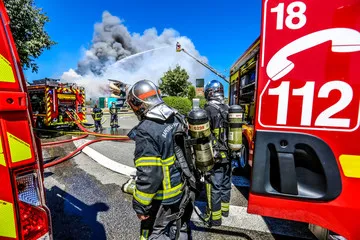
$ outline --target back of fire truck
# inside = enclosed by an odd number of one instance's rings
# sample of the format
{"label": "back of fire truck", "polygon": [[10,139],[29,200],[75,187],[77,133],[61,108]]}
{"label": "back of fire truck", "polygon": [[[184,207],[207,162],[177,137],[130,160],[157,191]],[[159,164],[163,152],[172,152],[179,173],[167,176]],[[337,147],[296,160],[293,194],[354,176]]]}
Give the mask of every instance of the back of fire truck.
{"label": "back of fire truck", "polygon": [[26,83],[24,79],[19,59],[9,27],[9,21],[4,4],[0,0],[0,239],[24,239],[29,240],[44,239],[52,239],[51,234],[51,228],[50,215],[45,203],[41,149],[39,143],[34,137],[32,129],[32,118],[28,103],[29,101],[26,90]]}
{"label": "back of fire truck", "polygon": [[[360,215],[360,149],[358,145],[360,120],[360,0],[339,0],[323,1],[303,0],[299,1],[289,0],[263,0],[263,8],[257,88],[256,94],[255,141],[254,159],[248,212],[261,215],[307,222],[335,232],[350,240],[360,239],[359,219]],[[327,234],[318,234],[325,238]]]}
{"label": "back of fire truck", "polygon": [[60,83],[58,79],[54,79],[44,78],[46,79],[34,80],[28,87],[28,91],[34,119],[35,121],[36,128],[41,129],[71,129],[77,126],[76,122],[81,123],[86,123],[85,94],[84,88],[74,84],[64,83]]}

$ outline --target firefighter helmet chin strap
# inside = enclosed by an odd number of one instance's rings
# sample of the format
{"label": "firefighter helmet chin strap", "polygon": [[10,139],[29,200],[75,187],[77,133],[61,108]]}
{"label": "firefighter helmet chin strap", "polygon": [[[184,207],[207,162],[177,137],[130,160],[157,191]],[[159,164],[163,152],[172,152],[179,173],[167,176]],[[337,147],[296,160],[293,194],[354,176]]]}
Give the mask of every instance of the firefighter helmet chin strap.
{"label": "firefighter helmet chin strap", "polygon": [[148,111],[144,114],[145,118],[154,120],[158,120],[165,121],[177,113],[177,111],[173,109],[166,105],[167,104],[162,103],[154,107]]}

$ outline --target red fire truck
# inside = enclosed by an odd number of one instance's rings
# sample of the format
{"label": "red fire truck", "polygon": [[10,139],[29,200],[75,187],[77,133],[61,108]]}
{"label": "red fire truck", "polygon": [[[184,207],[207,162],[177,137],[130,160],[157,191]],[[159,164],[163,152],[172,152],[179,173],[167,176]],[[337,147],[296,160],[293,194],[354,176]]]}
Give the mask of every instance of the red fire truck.
{"label": "red fire truck", "polygon": [[18,239],[35,240],[39,239],[44,240],[52,239],[51,234],[51,224],[49,211],[45,204],[45,193],[43,183],[42,157],[40,143],[35,139],[32,127],[32,115],[28,104],[30,99],[28,98],[26,86],[19,59],[9,27],[9,20],[3,2],[0,0],[0,184],[0,239]]}
{"label": "red fire truck", "polygon": [[357,141],[360,137],[360,83],[359,79],[360,71],[358,65],[360,61],[360,0],[323,1],[301,0],[263,0],[263,6],[256,97],[256,112],[254,117],[255,131],[255,144],[251,186],[248,209],[250,213],[311,223],[333,231],[351,240],[360,239],[360,192],[360,149]]}
{"label": "red fire truck", "polygon": [[46,79],[34,80],[28,87],[28,92],[36,127],[41,129],[46,128],[71,128],[76,126],[74,119],[72,116],[75,115],[77,119],[75,119],[81,123],[86,123],[85,95],[85,91],[83,87],[78,86],[74,83],[61,83],[58,79],[54,79],[44,78]]}
{"label": "red fire truck", "polygon": [[[357,78],[360,72],[360,2],[356,0],[321,1],[305,0],[300,1],[286,0],[264,0],[256,94],[256,111],[254,115],[255,147],[248,211],[260,215],[307,222],[331,230],[351,240],[359,240],[360,232],[359,224],[360,208],[360,149],[357,145],[357,141],[360,137],[360,82]],[[51,239],[51,231],[49,213],[45,205],[42,169],[41,149],[33,134],[27,89],[9,27],[9,21],[2,1],[0,1],[0,165],[0,239]]]}

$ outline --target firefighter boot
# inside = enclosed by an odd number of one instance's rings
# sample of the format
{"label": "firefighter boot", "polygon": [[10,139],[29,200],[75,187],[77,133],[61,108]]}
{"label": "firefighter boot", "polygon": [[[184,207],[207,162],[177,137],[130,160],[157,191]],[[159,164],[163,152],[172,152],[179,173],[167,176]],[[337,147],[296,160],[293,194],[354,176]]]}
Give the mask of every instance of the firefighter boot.
{"label": "firefighter boot", "polygon": [[208,207],[206,208],[206,212],[201,215],[201,217],[209,226],[210,227],[217,226],[221,226],[222,222],[221,215],[221,210],[213,213],[213,212],[210,211]]}
{"label": "firefighter boot", "polygon": [[228,217],[229,215],[229,205],[231,204],[222,202],[221,204],[222,216],[224,217]]}

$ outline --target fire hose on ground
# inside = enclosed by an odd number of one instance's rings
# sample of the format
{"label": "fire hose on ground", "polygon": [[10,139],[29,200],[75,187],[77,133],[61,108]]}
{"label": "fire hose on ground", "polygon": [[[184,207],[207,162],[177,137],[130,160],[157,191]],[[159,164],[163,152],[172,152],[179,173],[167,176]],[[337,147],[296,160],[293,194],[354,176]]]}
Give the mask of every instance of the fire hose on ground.
{"label": "fire hose on ground", "polygon": [[83,150],[86,147],[94,143],[102,141],[128,141],[129,139],[128,137],[126,137],[121,138],[101,138],[89,141],[76,149],[64,157],[58,159],[46,164],[44,164],[44,168],[52,167],[53,166],[63,162],[70,159],[71,158],[76,154]]}
{"label": "fire hose on ground", "polygon": [[42,147],[48,147],[57,145],[61,145],[62,144],[71,142],[79,140],[85,138],[89,136],[90,135],[86,134],[84,135],[76,138],[64,140],[61,141],[51,142],[41,144]]}
{"label": "fire hose on ground", "polygon": [[[105,137],[115,139],[121,139],[126,138],[127,140],[129,139],[127,136],[123,135],[118,135],[104,134],[87,131],[88,132],[78,131],[70,131],[54,130],[46,129],[32,128],[36,131],[51,132],[56,133],[60,133],[64,135],[89,135],[99,137]],[[70,142],[75,140],[73,139],[69,139],[67,140],[63,140]]]}
{"label": "fire hose on ground", "polygon": [[76,138],[70,139],[54,142],[43,143],[41,147],[48,147],[62,144],[67,143],[86,138],[90,135],[100,137],[102,138],[95,139],[88,142],[79,147],[67,155],[59,159],[53,161],[49,163],[44,164],[44,168],[47,168],[63,162],[67,160],[68,160],[81,151],[87,146],[97,142],[104,141],[128,141],[129,139],[127,136],[121,135],[102,134],[91,132],[89,130],[82,126],[80,122],[69,112],[66,112],[69,116],[77,125],[81,131],[75,131],[69,132],[65,131],[49,130],[38,129],[34,128],[34,130],[52,132],[75,135],[83,135],[81,136]]}

